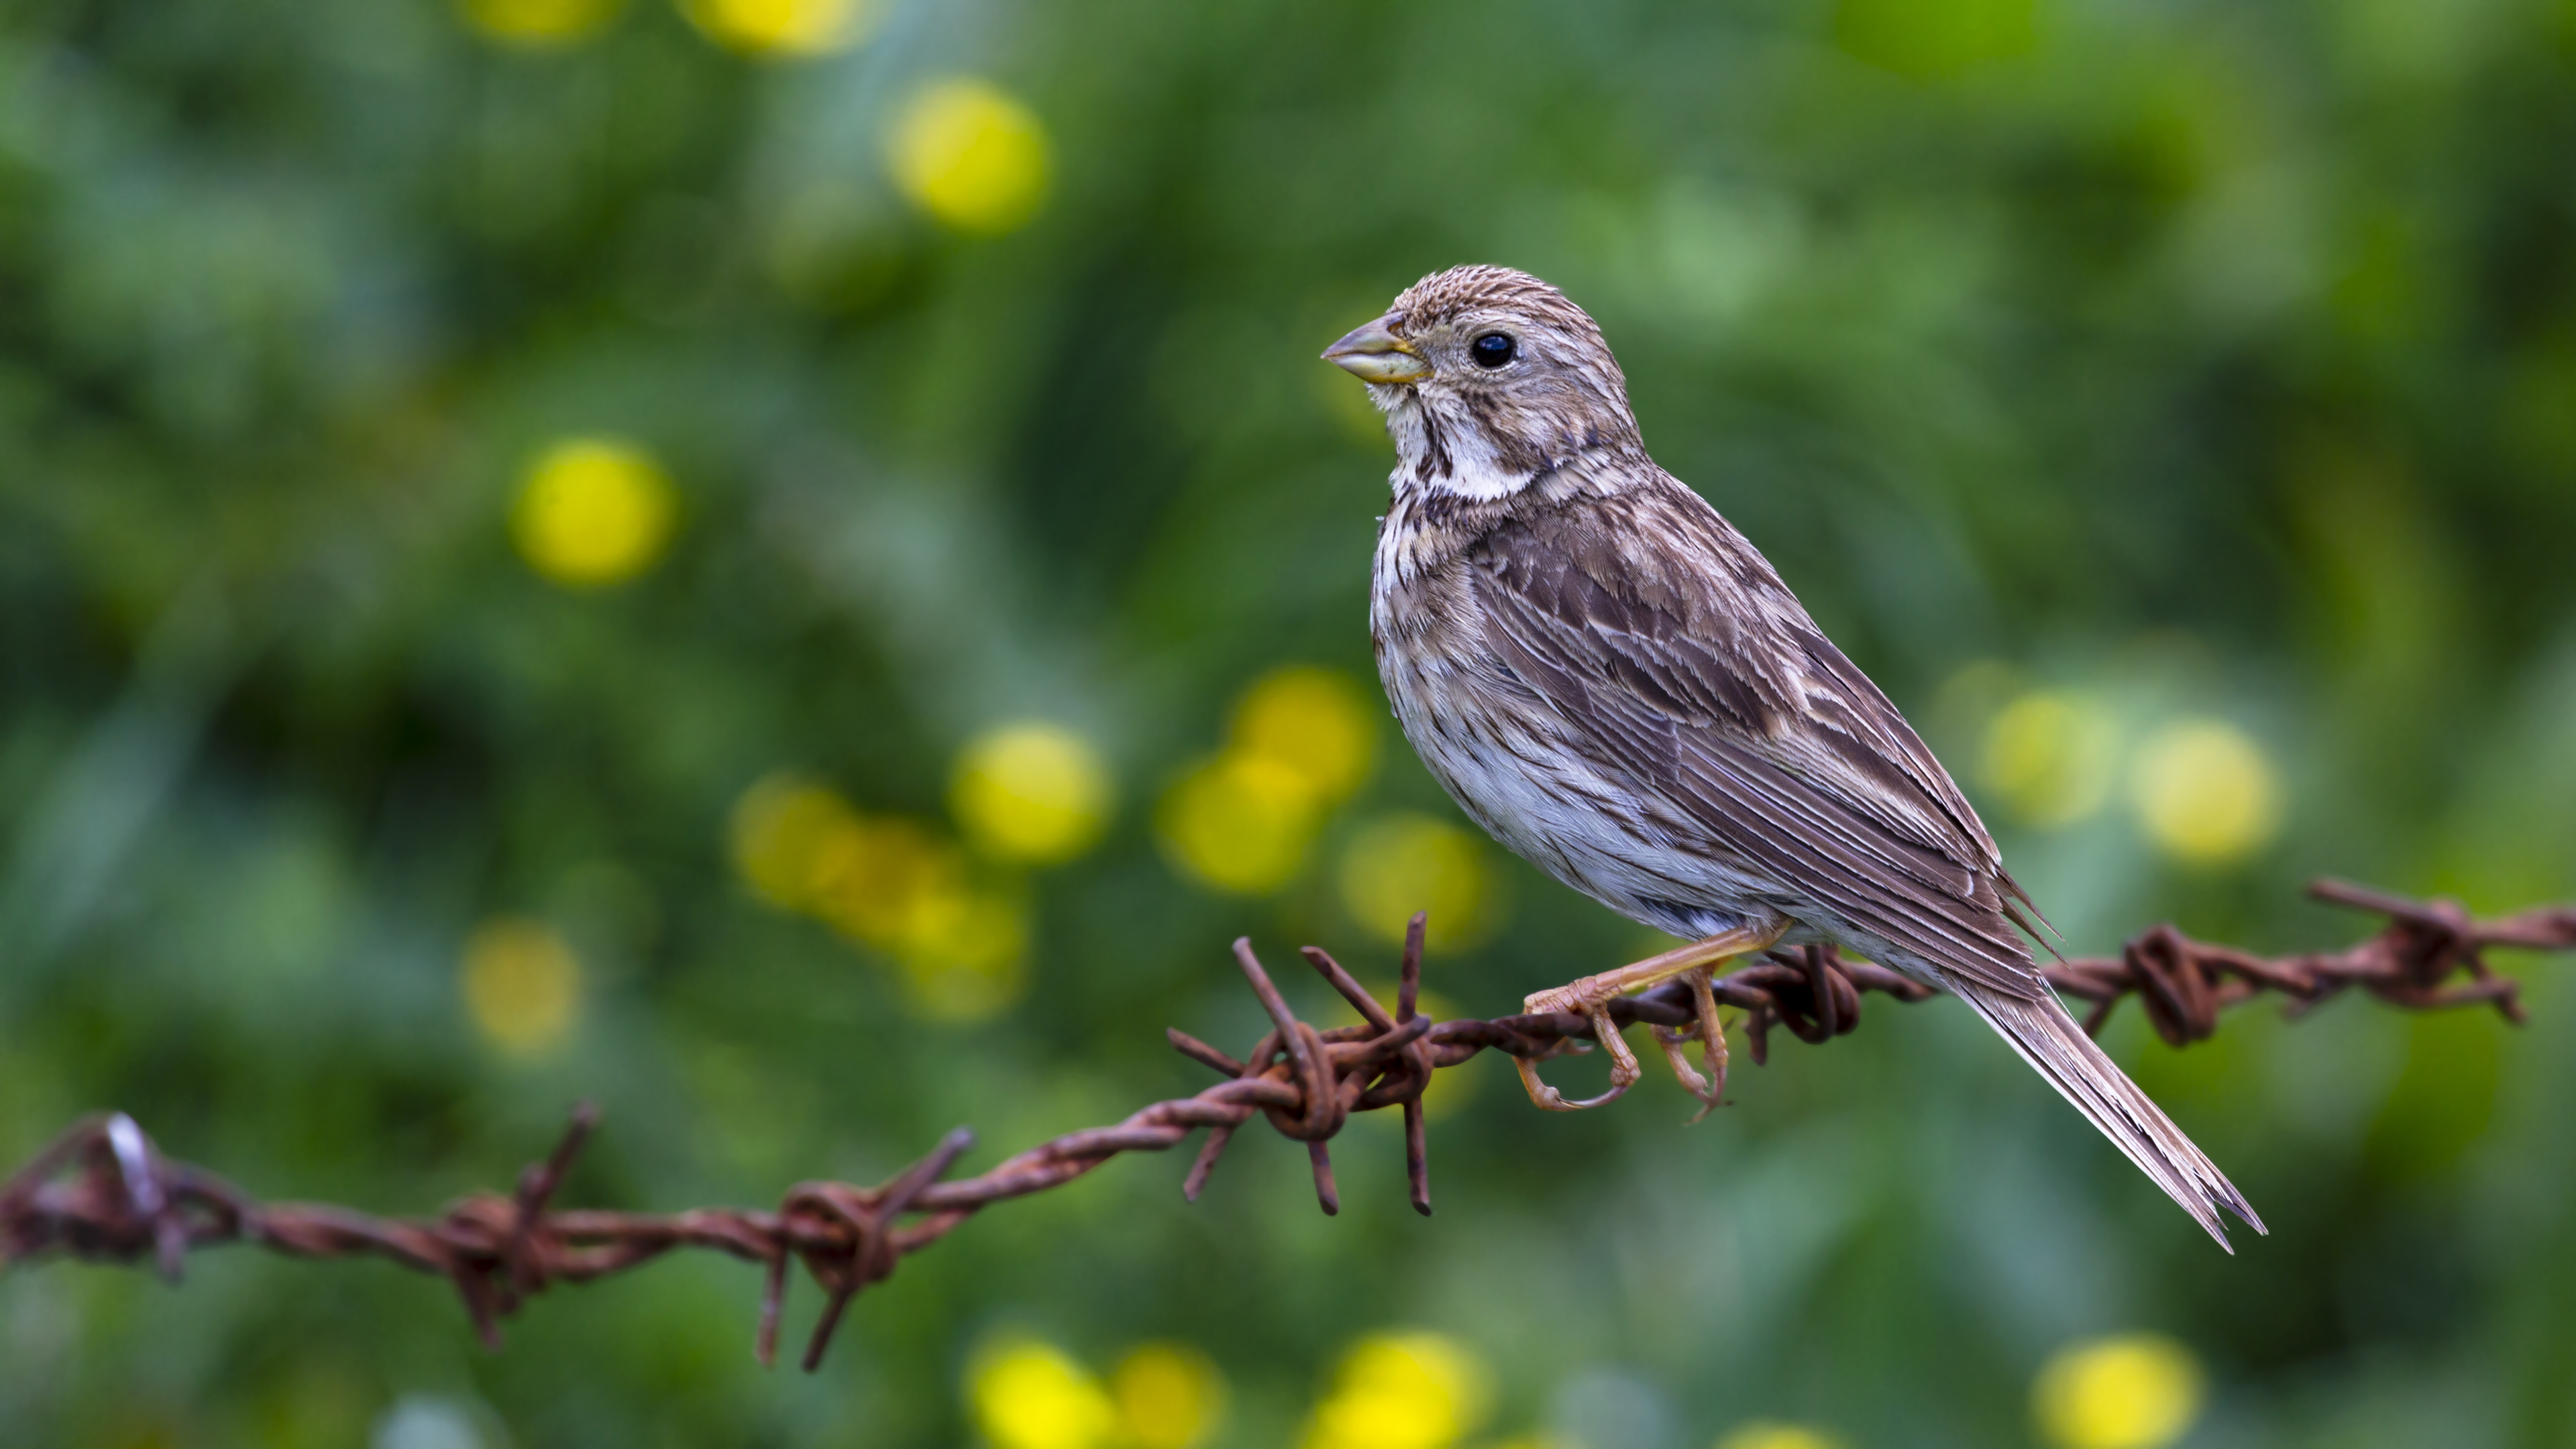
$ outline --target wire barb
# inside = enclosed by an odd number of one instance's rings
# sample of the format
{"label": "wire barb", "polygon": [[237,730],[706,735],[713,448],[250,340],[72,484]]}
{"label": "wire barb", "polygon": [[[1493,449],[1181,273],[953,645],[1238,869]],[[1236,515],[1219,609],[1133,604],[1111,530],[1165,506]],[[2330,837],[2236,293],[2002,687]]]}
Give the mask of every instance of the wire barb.
{"label": "wire barb", "polygon": [[[0,1270],[50,1254],[106,1263],[151,1263],[176,1283],[190,1248],[240,1242],[307,1259],[382,1258],[450,1281],[484,1342],[501,1347],[499,1324],[553,1284],[593,1282],[680,1249],[716,1250],[764,1266],[754,1350],[764,1366],[774,1361],[791,1264],[801,1264],[826,1297],[800,1362],[819,1367],[852,1299],[989,1204],[1065,1185],[1123,1152],[1168,1150],[1207,1130],[1182,1192],[1194,1202],[1238,1129],[1257,1115],[1306,1148],[1324,1212],[1341,1206],[1327,1146],[1353,1113],[1401,1108],[1410,1203],[1430,1214],[1423,1094],[1436,1074],[1490,1049],[1531,1060],[1592,1047],[1595,1024],[1572,1012],[1434,1022],[1417,1012],[1426,917],[1409,922],[1392,1012],[1320,948],[1303,955],[1363,1020],[1323,1030],[1297,1018],[1245,939],[1232,952],[1273,1028],[1242,1061],[1175,1029],[1171,1045],[1224,1079],[1192,1096],[1153,1103],[1115,1124],[1064,1134],[965,1179],[947,1175],[975,1139],[962,1126],[888,1183],[872,1188],[819,1180],[791,1187],[775,1211],[710,1207],[666,1215],[555,1208],[554,1201],[600,1119],[588,1102],[576,1107],[552,1153],[522,1170],[512,1195],[473,1194],[433,1219],[386,1219],[326,1204],[263,1204],[213,1173],[169,1158],[122,1112],[84,1116],[0,1182]],[[2134,994],[2158,1034],[2177,1048],[2208,1037],[2225,1010],[2266,994],[2283,996],[2294,1016],[2354,988],[2405,1011],[2491,1005],[2510,1022],[2524,1020],[2516,981],[2486,963],[2489,948],[2576,951],[2576,907],[2543,908],[2482,922],[2453,900],[2417,901],[2327,879],[2309,887],[2313,899],[2385,916],[2378,933],[2345,951],[2266,958],[2156,926],[2130,941],[2120,957],[2068,960],[2046,969],[2053,986],[2093,1005],[2086,1028],[2098,1031],[2118,1002]],[[1815,946],[1775,950],[1714,981],[1678,980],[1607,1006],[1612,1031],[1642,1022],[1671,1034],[1700,1021],[1699,991],[1741,1012],[1754,1062],[1765,1063],[1771,1027],[1816,1045],[1856,1028],[1866,993],[1916,1003],[1936,993],[1899,973]]]}

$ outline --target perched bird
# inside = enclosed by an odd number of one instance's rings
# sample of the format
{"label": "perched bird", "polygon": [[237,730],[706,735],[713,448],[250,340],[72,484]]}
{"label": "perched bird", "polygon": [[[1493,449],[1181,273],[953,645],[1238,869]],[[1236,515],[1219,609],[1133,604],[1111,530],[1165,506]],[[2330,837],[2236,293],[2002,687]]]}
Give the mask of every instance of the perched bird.
{"label": "perched bird", "polygon": [[1527,1010],[1585,1013],[1614,1062],[1609,1093],[1570,1104],[1521,1064],[1533,1099],[1558,1110],[1601,1104],[1640,1076],[1606,1009],[1619,993],[1681,976],[1693,982],[1700,1043],[1714,1086],[1686,1065],[1682,1036],[1658,1033],[1672,1066],[1709,1106],[1723,1091],[1724,1042],[1708,981],[1719,961],[1775,945],[1834,943],[1962,998],[2130,1159],[2227,1247],[2219,1207],[2263,1232],[2251,1207],[2206,1156],[2114,1065],[2053,996],[2016,926],[2032,908],[1969,802],[1884,694],[1827,639],[1759,550],[1645,451],[1618,365],[1593,319],[1552,286],[1514,269],[1469,265],[1426,277],[1322,355],[1366,382],[1399,452],[1373,565],[1371,626],[1383,683],[1410,743],[1460,806],[1506,847],[1621,914],[1694,943],[1527,999]]}

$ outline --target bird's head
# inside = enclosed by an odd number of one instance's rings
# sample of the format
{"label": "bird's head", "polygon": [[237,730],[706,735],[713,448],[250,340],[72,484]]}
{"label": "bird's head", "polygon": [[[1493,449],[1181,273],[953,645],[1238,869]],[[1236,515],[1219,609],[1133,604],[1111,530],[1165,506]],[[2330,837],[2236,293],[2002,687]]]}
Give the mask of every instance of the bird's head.
{"label": "bird's head", "polygon": [[1637,447],[1637,432],[1620,369],[1593,320],[1554,287],[1521,271],[1477,264],[1430,275],[1402,293],[1386,314],[1339,339],[1322,356],[1367,382],[1372,400],[1386,415],[1401,458],[1396,484],[1483,500],[1506,498],[1590,451]]}

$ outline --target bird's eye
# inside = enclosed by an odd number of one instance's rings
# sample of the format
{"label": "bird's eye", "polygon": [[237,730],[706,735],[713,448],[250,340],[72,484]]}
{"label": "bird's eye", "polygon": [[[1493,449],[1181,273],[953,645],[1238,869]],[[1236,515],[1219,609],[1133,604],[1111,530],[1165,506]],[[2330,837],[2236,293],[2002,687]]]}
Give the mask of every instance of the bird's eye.
{"label": "bird's eye", "polygon": [[1516,345],[1512,336],[1499,332],[1489,332],[1476,338],[1471,345],[1470,352],[1472,359],[1478,366],[1489,369],[1502,367],[1512,361],[1516,354]]}

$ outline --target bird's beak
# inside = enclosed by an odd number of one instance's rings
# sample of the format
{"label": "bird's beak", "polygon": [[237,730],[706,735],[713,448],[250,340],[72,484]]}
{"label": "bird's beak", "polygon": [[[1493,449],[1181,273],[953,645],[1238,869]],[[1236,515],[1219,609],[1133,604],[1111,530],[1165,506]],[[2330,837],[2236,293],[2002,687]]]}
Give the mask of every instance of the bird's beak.
{"label": "bird's beak", "polygon": [[1416,382],[1431,375],[1432,369],[1414,350],[1412,346],[1392,331],[1393,313],[1350,332],[1323,352],[1320,356],[1369,383],[1404,384]]}

